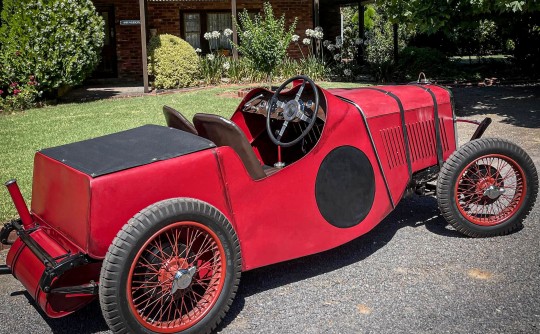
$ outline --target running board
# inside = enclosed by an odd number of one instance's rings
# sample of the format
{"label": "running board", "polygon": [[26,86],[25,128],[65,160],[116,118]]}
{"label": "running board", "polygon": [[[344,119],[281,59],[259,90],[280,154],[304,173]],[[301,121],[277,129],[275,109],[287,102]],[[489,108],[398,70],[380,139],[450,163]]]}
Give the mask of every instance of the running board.
{"label": "running board", "polygon": [[93,281],[89,282],[91,283],[76,286],[72,286],[56,288],[50,290],[50,293],[59,294],[82,294],[97,295],[99,290],[99,285],[97,284]]}
{"label": "running board", "polygon": [[5,275],[10,274],[12,273],[10,268],[6,265],[0,265],[0,275]]}

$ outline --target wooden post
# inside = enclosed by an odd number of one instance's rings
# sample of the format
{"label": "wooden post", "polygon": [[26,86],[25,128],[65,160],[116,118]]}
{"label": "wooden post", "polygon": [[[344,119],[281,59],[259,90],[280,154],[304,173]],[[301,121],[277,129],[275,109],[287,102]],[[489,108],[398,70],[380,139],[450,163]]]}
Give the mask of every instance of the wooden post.
{"label": "wooden post", "polygon": [[[231,0],[231,7],[233,26],[233,43],[238,46],[238,34],[236,24],[233,23],[237,21],[237,5],[236,0]],[[238,58],[238,51],[236,47],[233,47],[233,59],[237,60]]]}
{"label": "wooden post", "polygon": [[144,93],[148,93],[149,91],[148,66],[147,59],[148,58],[147,53],[147,44],[146,21],[146,0],[139,0],[140,12],[140,21],[141,37],[142,57],[143,75]]}
{"label": "wooden post", "polygon": [[315,27],[320,26],[320,0],[314,0],[313,17],[314,28]]}
{"label": "wooden post", "polygon": [[364,43],[358,45],[358,60],[361,65],[364,61],[364,57],[365,29],[364,15],[365,9],[365,7],[360,0],[358,3],[358,19],[359,37]]}

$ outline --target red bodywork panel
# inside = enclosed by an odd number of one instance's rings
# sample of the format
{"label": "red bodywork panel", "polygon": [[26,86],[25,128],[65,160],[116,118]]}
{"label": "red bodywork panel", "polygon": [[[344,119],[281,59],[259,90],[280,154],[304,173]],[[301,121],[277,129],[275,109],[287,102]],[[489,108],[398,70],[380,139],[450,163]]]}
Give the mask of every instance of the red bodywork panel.
{"label": "red bodywork panel", "polygon": [[136,213],[150,205],[165,199],[184,197],[196,198],[213,205],[228,217],[230,216],[215,150],[208,150],[150,164],[102,176],[95,179],[46,156],[37,152],[36,157],[32,206],[32,212],[61,233],[76,245],[85,253],[96,259],[103,259],[115,235]]}
{"label": "red bodywork panel", "polygon": [[[409,180],[404,176],[408,174],[405,145],[399,107],[395,99],[383,92],[367,88],[369,89],[331,89],[331,93],[355,102],[363,110],[378,151],[390,189],[394,203],[397,204],[401,198]],[[414,85],[389,86],[373,87],[392,93],[398,97],[403,106],[405,117],[405,122],[409,139],[411,165],[413,173],[429,167],[437,165],[434,105],[432,96],[422,88]],[[443,160],[445,160],[455,151],[457,139],[454,127],[454,118],[450,94],[447,90],[438,86],[424,86],[432,91],[437,101]]]}
{"label": "red bodywork panel", "polygon": [[[321,90],[321,100],[325,102],[326,118],[323,130],[317,144],[304,156],[278,171],[260,180],[253,180],[235,151],[229,147],[209,148],[201,151],[120,171],[94,178],[38,152],[35,158],[32,204],[30,209],[42,227],[30,235],[52,256],[81,252],[96,260],[103,259],[115,235],[137,212],[157,202],[172,198],[193,198],[206,202],[221,211],[232,224],[240,240],[243,271],[324,251],[345,243],[369,231],[384,219],[403,196],[410,179],[400,110],[395,99],[386,93],[370,89]],[[374,170],[374,202],[365,218],[352,227],[342,228],[332,225],[323,217],[317,204],[315,184],[321,165],[330,152],[341,147],[352,147],[364,153]],[[413,173],[438,164],[437,158],[433,98],[423,88],[412,86],[385,86],[380,88],[397,96],[402,102],[410,149],[411,168]],[[71,302],[43,293],[39,288],[38,282],[44,270],[43,265],[19,239],[9,252],[8,263],[16,276],[36,299],[48,315],[56,317],[70,313],[89,301],[88,297],[82,297]],[[444,89],[436,86],[428,86],[436,97],[440,124],[442,155],[445,160],[456,148],[456,139],[450,94]],[[231,119],[243,130],[262,163],[262,149],[266,156],[273,149],[260,141],[266,130],[255,117],[261,116],[241,112],[243,104],[262,89],[249,93]],[[97,279],[99,272],[99,261],[97,266],[86,266],[74,269],[75,273],[55,282],[56,286],[75,284],[80,280]]]}

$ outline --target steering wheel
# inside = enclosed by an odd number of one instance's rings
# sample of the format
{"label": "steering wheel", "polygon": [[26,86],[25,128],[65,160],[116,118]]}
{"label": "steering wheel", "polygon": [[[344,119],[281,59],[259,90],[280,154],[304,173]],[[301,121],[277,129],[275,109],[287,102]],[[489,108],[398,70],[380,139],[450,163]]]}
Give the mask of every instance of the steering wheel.
{"label": "steering wheel", "polygon": [[[267,111],[266,127],[268,135],[273,143],[282,147],[290,147],[298,143],[308,134],[315,124],[319,107],[319,95],[318,90],[314,82],[308,76],[296,76],[289,79],[280,86],[275,92],[268,104]],[[282,142],[281,140],[287,128],[289,123],[296,120],[300,120],[308,124],[301,134],[293,140],[288,142]],[[302,80],[302,83],[294,99],[286,102],[279,101],[278,97],[288,84],[297,80]],[[277,135],[272,131],[271,122],[271,115],[279,108],[283,110],[282,114],[284,122]],[[301,98],[307,82],[311,85],[314,96],[314,109],[307,107],[305,102]]]}

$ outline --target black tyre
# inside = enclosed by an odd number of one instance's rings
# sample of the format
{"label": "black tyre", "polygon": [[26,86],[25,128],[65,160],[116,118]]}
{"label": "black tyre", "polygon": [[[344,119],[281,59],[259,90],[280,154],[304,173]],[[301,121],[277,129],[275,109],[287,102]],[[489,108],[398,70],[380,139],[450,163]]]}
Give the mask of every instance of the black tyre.
{"label": "black tyre", "polygon": [[440,210],[445,219],[457,230],[466,235],[473,237],[484,237],[508,234],[521,227],[524,220],[530,212],[535,202],[538,191],[538,178],[536,169],[533,162],[524,150],[509,141],[498,139],[487,138],[472,141],[466,144],[453,153],[443,166],[439,175],[437,186],[437,197]]}
{"label": "black tyre", "polygon": [[114,333],[210,333],[222,319],[228,310],[237,291],[241,273],[241,258],[239,242],[234,229],[223,214],[209,204],[193,199],[173,199],[159,202],[143,210],[131,219],[118,233],[107,253],[101,271],[99,297],[103,314],[108,325]]}

